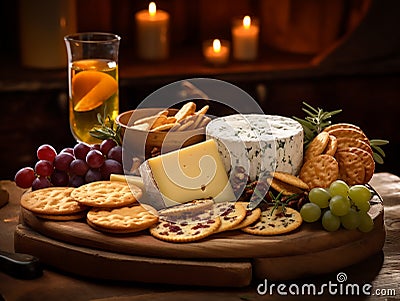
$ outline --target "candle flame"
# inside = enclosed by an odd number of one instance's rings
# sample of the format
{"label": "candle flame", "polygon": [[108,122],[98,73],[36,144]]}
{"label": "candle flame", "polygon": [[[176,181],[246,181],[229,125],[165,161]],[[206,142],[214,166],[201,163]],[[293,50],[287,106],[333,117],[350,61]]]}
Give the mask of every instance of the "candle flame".
{"label": "candle flame", "polygon": [[221,43],[219,39],[214,39],[213,42],[213,49],[215,53],[219,53],[221,50]]}
{"label": "candle flame", "polygon": [[156,14],[156,6],[155,2],[150,2],[148,10],[149,10],[150,17],[151,16],[155,16]]}
{"label": "candle flame", "polygon": [[246,29],[250,28],[251,24],[251,20],[250,16],[245,16],[243,19],[243,25],[245,29]]}

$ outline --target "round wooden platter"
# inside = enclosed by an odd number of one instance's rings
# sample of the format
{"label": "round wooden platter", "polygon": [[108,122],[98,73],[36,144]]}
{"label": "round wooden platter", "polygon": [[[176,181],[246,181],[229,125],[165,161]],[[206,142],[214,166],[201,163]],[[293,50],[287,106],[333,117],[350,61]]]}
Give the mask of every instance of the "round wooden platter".
{"label": "round wooden platter", "polygon": [[[284,235],[272,236],[255,236],[244,233],[239,230],[215,234],[201,241],[180,244],[164,242],[154,238],[146,231],[129,235],[112,235],[99,232],[93,229],[83,221],[71,221],[65,222],[42,220],[26,210],[21,210],[21,220],[23,224],[15,232],[15,249],[19,252],[27,252],[37,256],[45,263],[67,271],[95,278],[194,285],[227,286],[246,286],[254,279],[287,280],[337,271],[345,267],[363,260],[381,250],[385,240],[385,231],[383,219],[383,205],[377,196],[369,213],[374,217],[375,229],[367,234],[356,230],[341,230],[334,232],[326,232],[319,223],[309,224],[304,223],[298,230]],[[141,276],[137,272],[139,267],[151,273],[152,277]],[[76,258],[71,263],[65,264],[68,256]],[[112,272],[121,268],[123,262],[124,273]],[[197,277],[187,277],[189,272]]]}

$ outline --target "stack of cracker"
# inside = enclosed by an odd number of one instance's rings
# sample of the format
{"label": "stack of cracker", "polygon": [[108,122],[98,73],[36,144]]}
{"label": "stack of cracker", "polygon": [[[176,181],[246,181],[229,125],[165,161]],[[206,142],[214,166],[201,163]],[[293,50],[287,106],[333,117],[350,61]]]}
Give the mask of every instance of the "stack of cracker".
{"label": "stack of cracker", "polygon": [[75,220],[85,218],[87,223],[93,228],[102,232],[121,234],[137,232],[148,228],[158,221],[158,217],[155,210],[149,206],[145,208],[137,202],[142,195],[141,189],[133,185],[128,185],[127,183],[111,181],[97,181],[76,188],[58,187],[45,188],[24,194],[21,199],[21,206],[26,209],[34,213],[37,217],[54,220]]}
{"label": "stack of cracker", "polygon": [[253,223],[259,218],[262,211],[258,208],[251,210],[247,208],[247,203],[243,202],[228,202],[216,203],[211,199],[195,200],[191,202],[176,206],[160,211],[159,219],[159,223],[150,228],[150,234],[161,240],[180,243],[185,242],[193,242],[207,237],[213,234],[231,230],[241,229]]}
{"label": "stack of cracker", "polygon": [[62,187],[51,187],[47,188],[28,192],[22,195],[20,204],[25,209],[31,212],[41,218],[52,220],[61,220],[65,221],[70,220],[76,220],[84,218],[86,215],[88,207],[76,201],[71,195],[74,188]]}
{"label": "stack of cracker", "polygon": [[373,175],[375,168],[372,149],[369,143],[369,140],[363,131],[358,127],[354,125],[345,123],[340,123],[329,126],[322,132],[317,135],[307,148],[304,158],[304,163],[301,169],[299,176],[303,181],[309,185],[310,189],[316,187],[328,187],[334,180],[341,179],[350,185],[365,184],[369,182]]}

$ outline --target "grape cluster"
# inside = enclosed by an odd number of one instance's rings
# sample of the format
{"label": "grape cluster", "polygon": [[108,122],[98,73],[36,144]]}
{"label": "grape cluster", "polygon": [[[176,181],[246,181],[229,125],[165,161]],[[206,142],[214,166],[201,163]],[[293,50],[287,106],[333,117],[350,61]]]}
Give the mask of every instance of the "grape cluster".
{"label": "grape cluster", "polygon": [[61,187],[65,186],[78,187],[89,182],[104,180],[109,180],[111,174],[123,174],[122,159],[122,148],[113,139],[108,139],[99,144],[90,145],[79,142],[72,148],[65,148],[57,154],[56,150],[51,145],[45,144],[40,146],[37,150],[37,156],[38,160],[34,168],[29,167],[25,167],[19,170],[15,176],[16,185],[22,188],[31,188],[35,190],[53,186],[57,186]]}
{"label": "grape cluster", "polygon": [[370,206],[369,202],[372,196],[371,192],[365,185],[356,185],[349,187],[343,180],[336,180],[327,189],[318,187],[313,189],[309,192],[309,196],[310,203],[304,204],[300,211],[303,220],[307,222],[316,222],[321,218],[323,228],[328,231],[335,231],[342,227],[351,230],[358,229],[363,232],[368,232],[372,230],[374,226],[373,220],[368,213]]}

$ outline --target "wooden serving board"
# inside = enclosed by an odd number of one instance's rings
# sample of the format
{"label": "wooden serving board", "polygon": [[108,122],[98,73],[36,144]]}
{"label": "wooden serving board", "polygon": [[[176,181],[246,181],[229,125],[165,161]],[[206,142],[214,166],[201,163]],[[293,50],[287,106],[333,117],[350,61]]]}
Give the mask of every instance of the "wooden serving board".
{"label": "wooden serving board", "polygon": [[383,220],[383,206],[379,199],[370,209],[375,222],[375,229],[369,233],[362,233],[357,230],[351,231],[342,229],[335,232],[326,232],[319,223],[309,224],[304,223],[298,230],[285,235],[273,236],[256,236],[237,231],[226,232],[213,235],[201,241],[181,244],[164,242],[154,238],[146,232],[128,235],[114,235],[101,233],[93,229],[83,221],[49,221],[38,218],[30,212],[23,209],[21,213],[21,223],[15,233],[15,251],[33,254],[45,263],[67,271],[95,278],[147,282],[215,286],[246,286],[255,278],[273,280],[286,280],[336,271],[365,259],[381,250],[385,240],[385,230]]}

